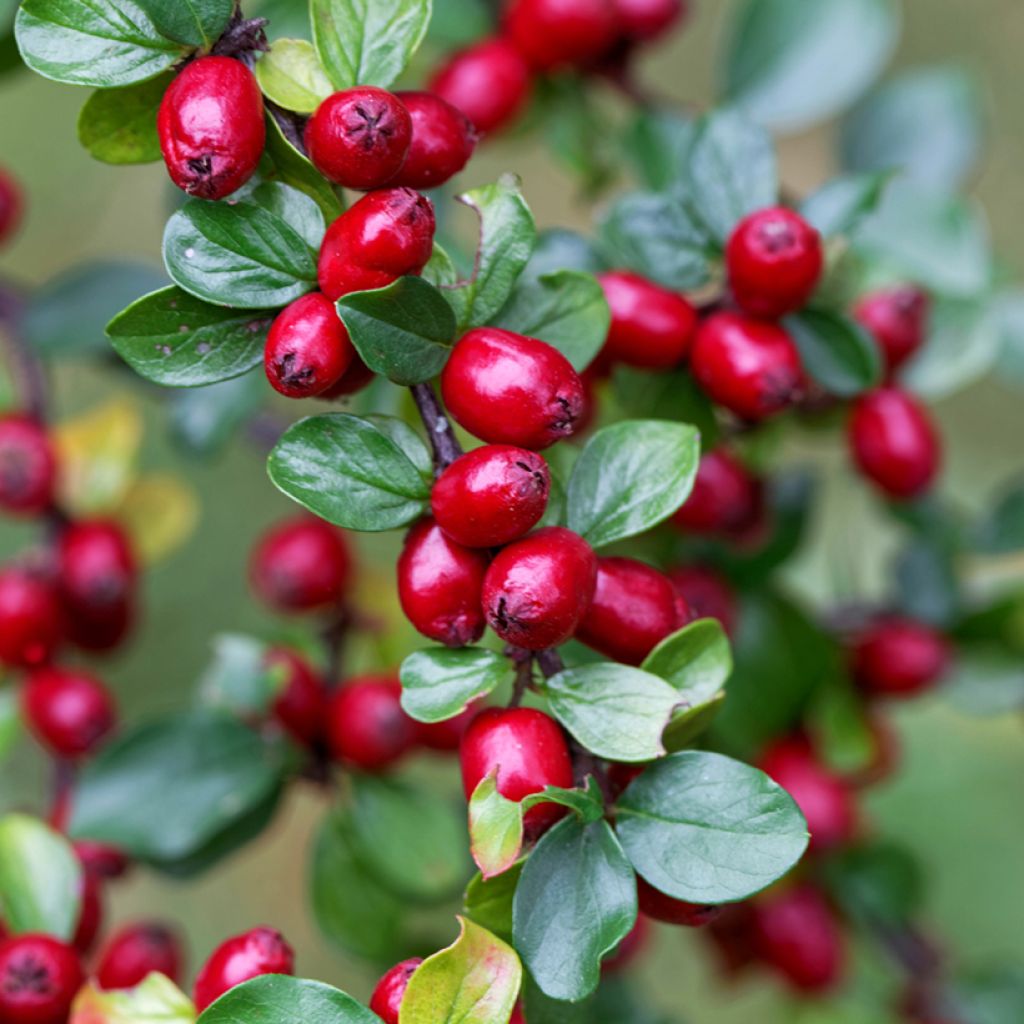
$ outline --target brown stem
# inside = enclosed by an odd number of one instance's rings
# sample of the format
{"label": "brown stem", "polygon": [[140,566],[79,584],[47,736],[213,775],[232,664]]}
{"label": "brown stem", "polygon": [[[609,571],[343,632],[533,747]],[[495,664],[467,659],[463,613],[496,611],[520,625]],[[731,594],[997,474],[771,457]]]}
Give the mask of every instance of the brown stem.
{"label": "brown stem", "polygon": [[555,675],[564,670],[564,664],[560,654],[557,650],[553,648],[537,652],[535,656],[538,665],[546,678],[550,678]]}
{"label": "brown stem", "polygon": [[346,646],[353,622],[353,617],[347,608],[341,608],[332,619],[328,621],[322,631],[321,636],[326,652],[325,678],[328,689],[336,689],[342,670]]}
{"label": "brown stem", "polygon": [[516,670],[512,694],[508,704],[508,708],[516,708],[520,706],[526,693],[533,686],[533,652],[510,645],[505,649],[505,653],[515,664]]}
{"label": "brown stem", "polygon": [[435,475],[439,475],[450,465],[464,453],[456,437],[450,422],[439,401],[431,384],[427,382],[413,385],[410,389],[431,442],[434,459]]}

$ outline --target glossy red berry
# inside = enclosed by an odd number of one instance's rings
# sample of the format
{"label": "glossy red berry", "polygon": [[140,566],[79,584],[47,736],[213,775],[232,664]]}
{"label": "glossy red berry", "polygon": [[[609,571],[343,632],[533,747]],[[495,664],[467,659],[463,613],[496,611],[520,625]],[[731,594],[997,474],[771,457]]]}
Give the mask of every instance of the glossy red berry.
{"label": "glossy red berry", "polygon": [[274,717],[297,743],[309,746],[315,744],[323,734],[327,699],[327,691],[321,678],[303,658],[291,651],[283,648],[275,648],[267,653],[266,662],[271,669],[281,673],[282,682],[271,709]]}
{"label": "glossy red berry", "polygon": [[638,666],[660,641],[686,624],[687,618],[677,603],[677,594],[669,579],[660,571],[634,559],[621,557],[598,558],[597,580],[592,602],[576,633],[576,638],[614,661]]}
{"label": "glossy red berry", "polygon": [[276,391],[290,398],[305,398],[322,394],[336,385],[348,368],[355,354],[349,335],[332,302],[320,292],[304,296],[293,302],[276,317],[268,335],[265,350],[264,365],[267,378]]}
{"label": "glossy red berry", "polygon": [[508,546],[498,554],[487,571],[483,587],[483,605],[488,624],[506,642],[531,650],[541,650],[563,644],[574,634],[589,611],[597,584],[597,559],[590,545],[575,533],[560,527],[548,527]]}
{"label": "glossy red berry", "polygon": [[251,71],[237,59],[206,55],[184,66],[165,93],[158,112],[158,129],[161,148],[170,177],[179,188],[192,195],[211,200],[224,198],[245,184],[255,172],[264,149],[266,132],[261,91]]}
{"label": "glossy red berry", "polygon": [[541,450],[574,433],[584,408],[584,389],[582,381],[567,359],[556,349],[542,341],[500,329],[487,327],[470,331],[456,343],[442,374],[443,397],[451,415],[470,433],[489,443],[508,444],[534,450]]}
{"label": "glossy red berry", "polygon": [[757,317],[779,318],[804,306],[818,284],[824,264],[822,243],[819,233],[797,213],[782,207],[758,211],[743,219],[730,236],[726,250],[726,268],[734,299],[748,313]]}
{"label": "glossy red berry", "polygon": [[928,297],[921,289],[911,286],[899,286],[872,292],[862,297],[855,306],[854,318],[876,338],[889,374],[895,373],[926,341],[930,305]]}
{"label": "glossy red berry", "polygon": [[651,938],[651,929],[647,920],[642,916],[638,916],[632,929],[620,942],[613,952],[607,955],[603,960],[601,965],[602,973],[606,975],[619,973],[625,971],[640,957],[647,947]]}
{"label": "glossy red berry", "polygon": [[673,519],[674,524],[689,533],[737,535],[743,532],[759,519],[762,502],[762,489],[760,481],[745,467],[741,461],[724,448],[717,448],[702,454],[692,491]]}
{"label": "glossy red berry", "polygon": [[[554,720],[540,711],[524,708],[505,709],[493,708],[480,711],[465,733],[460,751],[460,760],[465,796],[469,799],[480,782],[497,768],[497,791],[509,800],[518,801],[549,786],[566,788],[573,786],[573,772],[568,746],[562,730]],[[528,835],[535,838],[565,815],[566,809],[554,803],[542,803],[527,811],[523,819]]]}
{"label": "glossy red berry", "polygon": [[381,978],[373,992],[369,1005],[370,1010],[377,1014],[385,1024],[399,1024],[399,1011],[401,1002],[413,974],[422,962],[422,958],[413,958],[401,962],[391,969]]}
{"label": "glossy red berry", "polygon": [[512,1015],[508,1024],[526,1024],[526,1023],[521,1004],[517,1003],[513,1010]]}
{"label": "glossy red berry", "polygon": [[0,245],[6,243],[15,233],[21,220],[22,212],[22,201],[21,190],[12,176],[0,168]]}
{"label": "glossy red berry", "polygon": [[616,42],[619,28],[612,0],[510,0],[506,8],[504,23],[506,34],[534,69],[545,72],[564,67],[585,67],[606,55]]}
{"label": "glossy red berry", "polygon": [[402,276],[419,274],[431,257],[436,224],[433,207],[429,199],[413,190],[405,188],[389,188],[370,192],[344,213],[328,228],[320,250],[318,273],[321,290],[332,301],[352,292],[383,288]]}
{"label": "glossy red berry", "polygon": [[612,313],[610,330],[601,355],[603,359],[646,369],[667,369],[679,364],[687,355],[697,327],[697,312],[685,298],[637,274],[626,271],[614,271],[597,275]]}
{"label": "glossy red berry", "polygon": [[445,470],[435,484],[432,494],[432,508],[436,522],[452,540],[467,547],[497,547],[524,536],[540,521],[546,509],[550,491],[550,472],[544,458],[532,451],[507,445],[485,445],[461,457]]}
{"label": "glossy red berry", "polygon": [[696,928],[702,927],[716,918],[721,911],[720,907],[689,903],[671,897],[654,888],[642,878],[638,876],[637,881],[639,910],[648,917],[669,924],[685,927]]}
{"label": "glossy red berry", "polygon": [[78,956],[71,947],[49,936],[38,934],[28,934],[9,938],[0,943],[0,1019],[6,1024],[67,1024],[72,1001],[85,979]]}
{"label": "glossy red berry", "polygon": [[453,753],[460,748],[462,738],[469,724],[479,712],[479,707],[475,702],[455,717],[436,723],[417,723],[418,744],[428,749],[443,753]]}
{"label": "glossy red berry", "polygon": [[250,562],[250,577],[256,594],[273,609],[283,612],[303,612],[329,610],[344,603],[352,581],[353,567],[351,554],[342,531],[328,523],[310,516],[302,515],[279,523],[266,532],[255,547]]}
{"label": "glossy red berry", "polygon": [[716,402],[745,420],[758,421],[781,412],[798,397],[803,387],[803,371],[797,350],[788,333],[777,325],[732,313],[718,313],[705,320],[698,331],[691,354],[691,367],[698,384]]}
{"label": "glossy red berry", "polygon": [[41,423],[29,416],[10,414],[0,417],[0,510],[16,515],[37,515],[53,504],[56,477],[56,456],[48,433]]}
{"label": "glossy red berry", "polygon": [[719,965],[726,978],[732,979],[758,960],[758,955],[753,934],[754,928],[755,911],[749,902],[725,905],[720,915],[709,923],[704,933],[713,945]]}
{"label": "glossy red berry", "polygon": [[270,928],[260,927],[229,939],[216,949],[199,973],[195,982],[193,996],[197,1012],[201,1012],[227,991],[255,977],[271,974],[291,975],[294,970],[294,953],[280,933]]}
{"label": "glossy red berry", "polygon": [[127,855],[111,845],[90,840],[77,840],[73,843],[75,852],[85,871],[103,880],[114,880],[124,877],[130,869],[131,863]]}
{"label": "glossy red berry", "polygon": [[367,387],[375,378],[374,372],[367,367],[358,354],[354,354],[349,367],[332,387],[321,393],[318,398],[329,401],[347,397]]}
{"label": "glossy red berry", "polygon": [[457,53],[434,75],[429,84],[430,90],[464,113],[480,133],[496,132],[518,116],[529,98],[531,87],[531,74],[529,66],[517,49],[505,39],[496,38],[485,40]]}
{"label": "glossy red berry", "polygon": [[396,678],[389,676],[366,676],[350,680],[331,695],[327,713],[327,735],[329,748],[333,758],[366,771],[377,772],[394,764],[412,748],[417,739],[416,723],[401,708],[401,684]]}
{"label": "glossy red berry", "polygon": [[0,663],[16,668],[38,665],[46,661],[58,646],[62,637],[60,607],[56,593],[49,583],[24,568],[10,566],[0,569]]}
{"label": "glossy red berry", "polygon": [[948,668],[952,657],[950,646],[943,635],[923,622],[900,616],[887,616],[875,622],[857,638],[852,651],[852,667],[857,684],[866,694],[883,697],[913,697],[935,686]]}
{"label": "glossy red berry", "polygon": [[395,94],[373,86],[360,86],[335,93],[325,99],[307,123],[305,141],[310,159],[319,171],[334,184],[357,190],[369,190],[382,187],[394,179],[405,163],[412,139],[413,123],[408,110]]}
{"label": "glossy red berry", "polygon": [[115,704],[107,688],[96,678],[80,670],[47,667],[38,669],[29,676],[22,693],[22,703],[27,722],[38,740],[55,755],[67,758],[75,758],[91,754],[114,727],[117,720]]}
{"label": "glossy red berry", "polygon": [[930,488],[941,467],[942,456],[940,439],[927,411],[913,396],[901,390],[890,387],[874,391],[860,397],[854,403],[848,425],[848,440],[855,461],[863,474],[886,496],[896,499],[909,499],[919,496]]}
{"label": "glossy red berry", "polygon": [[144,922],[123,927],[108,940],[101,951],[95,973],[99,985],[106,990],[130,989],[141,983],[152,972],[160,973],[176,983],[180,983],[183,957],[180,942],[175,932],[160,923]]}
{"label": "glossy red berry", "polygon": [[610,791],[613,797],[617,797],[623,793],[634,780],[641,775],[646,768],[646,764],[636,763],[610,762],[608,766],[607,777]]}
{"label": "glossy red berry", "polygon": [[397,93],[412,119],[412,139],[407,158],[402,168],[390,184],[424,190],[436,188],[450,180],[464,168],[473,154],[478,138],[476,129],[465,113],[435,93],[427,91]]}
{"label": "glossy red berry", "polygon": [[620,33],[632,41],[643,43],[650,42],[665,34],[683,19],[687,12],[687,4],[682,0],[613,0],[613,4],[618,21]]}
{"label": "glossy red berry", "polygon": [[736,629],[738,612],[737,598],[728,581],[712,568],[699,565],[677,567],[668,573],[669,578],[690,609],[692,620],[707,618],[716,619],[727,633],[732,635]]}

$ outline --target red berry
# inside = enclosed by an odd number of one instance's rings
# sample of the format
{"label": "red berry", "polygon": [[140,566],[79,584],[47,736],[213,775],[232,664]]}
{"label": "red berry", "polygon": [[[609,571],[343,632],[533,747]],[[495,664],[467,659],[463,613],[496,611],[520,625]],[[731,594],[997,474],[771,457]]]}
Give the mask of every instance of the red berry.
{"label": "red berry", "polygon": [[280,933],[270,928],[261,927],[229,939],[216,949],[199,973],[195,983],[193,996],[197,1012],[201,1012],[227,991],[256,977],[271,974],[291,975],[294,970],[294,953]]}
{"label": "red berry", "polygon": [[621,34],[633,41],[640,42],[649,42],[663,35],[684,18],[687,12],[687,6],[684,0],[613,0]]}
{"label": "red berry", "polygon": [[704,933],[713,944],[718,955],[720,967],[727,978],[732,978],[756,961],[758,957],[753,934],[755,913],[752,905],[748,902],[724,906],[720,915],[710,922]]}
{"label": "red berry", "polygon": [[324,100],[308,122],[305,132],[305,141],[310,159],[319,171],[334,184],[357,190],[370,190],[382,187],[396,177],[405,162],[412,141],[413,123],[408,110],[395,94],[373,86],[362,86],[335,93]]}
{"label": "red berry", "polygon": [[75,852],[85,871],[103,880],[114,880],[124,877],[129,871],[131,863],[127,855],[115,847],[91,840],[77,840],[73,843]]}
{"label": "red berry", "polygon": [[543,457],[528,450],[507,445],[487,445],[470,452],[460,458],[444,471],[432,490],[432,509],[437,523],[451,539],[467,547],[494,547],[501,546],[528,533],[543,518],[550,492],[550,471]]}
{"label": "red berry", "polygon": [[320,395],[334,387],[346,372],[355,354],[349,335],[332,302],[321,293],[312,293],[293,302],[279,314],[272,325],[267,338],[264,361],[266,375],[273,388],[287,397],[302,398]]}
{"label": "red berry", "polygon": [[71,947],[47,935],[30,934],[9,938],[0,943],[0,1019],[6,1024],[67,1024],[72,1001],[85,980],[78,956]]}
{"label": "red berry", "polygon": [[91,952],[102,927],[104,916],[103,889],[103,881],[100,876],[87,871],[82,875],[81,890],[81,908],[72,944],[77,952],[83,957],[87,957]]}
{"label": "red berry", "polygon": [[372,192],[361,199],[342,215],[328,228],[321,247],[318,272],[321,289],[332,302],[351,292],[383,288],[402,276],[419,274],[431,257],[436,224],[431,201],[410,188],[389,188]]}
{"label": "red berry", "polygon": [[399,1024],[399,1011],[401,1002],[413,974],[422,962],[422,958],[414,958],[403,961],[392,968],[381,978],[373,992],[368,1008],[379,1016],[385,1024]]}
{"label": "red berry", "polygon": [[795,212],[781,207],[758,211],[743,219],[730,236],[726,250],[726,268],[734,298],[745,311],[754,316],[777,319],[804,306],[818,284],[824,263],[821,239],[817,231]]}
{"label": "red berry", "polygon": [[107,689],[99,680],[83,671],[47,667],[38,669],[29,676],[22,693],[22,706],[27,721],[37,739],[57,757],[75,758],[91,754],[115,726],[117,719],[114,701]]}
{"label": "red berry", "polygon": [[584,388],[580,378],[567,359],[556,349],[542,341],[496,328],[473,329],[457,342],[442,373],[442,393],[450,414],[468,431],[486,442],[515,445],[532,450],[543,449],[574,433],[584,407]]}
{"label": "red berry", "polygon": [[399,599],[405,615],[418,631],[429,638],[452,647],[462,647],[473,643],[482,636],[485,624],[481,603],[481,593],[488,560],[486,553],[465,547],[451,540],[432,519],[425,519],[413,526],[408,533],[397,566]]}
{"label": "red berry", "polygon": [[601,966],[603,974],[615,974],[626,970],[644,951],[650,940],[650,925],[644,917],[638,916],[634,925],[630,932],[623,938],[615,949],[603,959]]}
{"label": "red berry", "polygon": [[692,491],[672,520],[676,525],[691,533],[736,535],[742,533],[758,520],[761,510],[762,491],[761,484],[734,455],[724,448],[718,448],[702,455]]}
{"label": "red berry", "polygon": [[369,385],[375,378],[374,372],[367,367],[358,354],[354,354],[348,368],[333,386],[320,394],[316,397],[325,400],[334,400],[354,394]]}
{"label": "red berry", "polygon": [[677,595],[669,579],[661,572],[639,561],[622,557],[604,557],[598,559],[597,581],[592,602],[576,633],[576,638],[615,661],[638,666],[655,646],[668,635],[685,625],[685,619],[680,619],[676,603]]}
{"label": "red berry", "polygon": [[507,6],[504,21],[505,30],[510,40],[534,68],[544,72],[567,66],[582,67],[593,63],[608,53],[616,41],[619,29],[612,0],[510,0]]}
{"label": "red berry", "polygon": [[691,370],[702,389],[716,402],[746,420],[762,420],[783,410],[800,394],[803,386],[803,371],[798,353],[788,333],[777,325],[732,313],[718,313],[705,320],[698,331],[691,354]]}
{"label": "red berry", "polygon": [[266,662],[271,668],[281,671],[283,675],[283,682],[271,709],[275,718],[298,743],[309,746],[315,744],[323,735],[327,697],[327,691],[322,681],[306,661],[293,652],[282,648],[275,648],[267,653]]}
{"label": "red berry", "polygon": [[245,184],[255,172],[266,144],[262,94],[254,76],[240,61],[225,57],[207,56],[188,63],[167,89],[159,108],[158,126],[161,148],[170,176],[176,185],[191,195],[210,200],[223,199]]}
{"label": "red berry", "polygon": [[376,772],[393,765],[412,748],[417,739],[416,723],[401,708],[401,683],[391,676],[366,676],[350,680],[331,695],[327,713],[327,732],[329,748],[333,758],[367,771]]}
{"label": "red berry", "polygon": [[541,650],[563,644],[576,632],[591,606],[597,582],[597,559],[590,545],[575,533],[560,527],[548,527],[504,548],[496,557],[487,571],[483,587],[483,605],[487,621],[498,635],[507,642],[531,650]]}
{"label": "red berry", "polygon": [[464,113],[480,133],[496,132],[516,117],[527,103],[531,88],[531,75],[529,66],[515,47],[505,39],[486,39],[453,55],[428,83],[430,90]]}
{"label": "red berry", "polygon": [[157,972],[180,984],[183,957],[178,937],[171,929],[159,923],[146,922],[123,927],[109,939],[101,952],[96,970],[96,977],[100,986],[105,990],[130,989],[143,982],[150,973]]}
{"label": "red berry", "polygon": [[424,190],[436,188],[450,180],[464,168],[473,154],[477,140],[477,132],[465,113],[435,93],[426,91],[398,93],[399,97],[407,109],[412,120],[412,141],[405,164],[390,184]]}
{"label": "red berry", "polygon": [[848,426],[848,438],[853,456],[862,473],[886,496],[896,499],[910,499],[920,495],[929,489],[941,467],[941,446],[939,437],[926,410],[914,397],[903,391],[892,387],[880,389],[862,396],[854,402]]}
{"label": "red berry", "polygon": [[342,531],[319,519],[303,515],[277,524],[264,534],[254,549],[250,564],[250,577],[255,591],[263,601],[276,610],[284,612],[300,612],[328,610],[343,604],[348,594],[353,572],[352,559]]}
{"label": "red berry", "polygon": [[44,580],[22,568],[10,566],[0,569],[0,662],[10,667],[29,667],[40,664],[49,659],[62,638],[60,604],[52,587]]}
{"label": "red berry", "polygon": [[623,793],[634,780],[641,775],[646,768],[647,764],[612,762],[608,764],[607,779],[612,796],[617,797]]}
{"label": "red berry", "polygon": [[719,915],[721,907],[695,904],[672,898],[656,889],[639,876],[637,880],[639,909],[646,916],[664,923],[685,927],[698,928],[708,924]]}
{"label": "red berry", "polygon": [[28,416],[10,414],[0,417],[0,509],[12,514],[35,515],[44,511],[53,504],[56,475],[56,457],[48,432],[38,421]]}
{"label": "red berry", "polygon": [[[497,790],[503,797],[516,802],[549,786],[568,788],[573,785],[573,771],[568,747],[562,730],[554,720],[540,711],[524,708],[505,709],[493,708],[480,711],[465,733],[460,751],[460,760],[465,796],[470,798],[479,783],[497,768]],[[529,836],[534,839],[565,815],[566,809],[554,803],[543,803],[526,811],[524,825]]]}
{"label": "red berry", "polygon": [[474,704],[455,717],[436,723],[417,723],[418,743],[428,749],[445,753],[457,751],[460,747],[462,738],[469,724],[479,712],[479,707]]}
{"label": "red berry", "polygon": [[4,243],[10,239],[17,229],[21,219],[22,211],[22,201],[21,190],[12,176],[0,168],[0,244]]}
{"label": "red berry", "polygon": [[900,616],[888,616],[874,623],[857,639],[852,653],[853,669],[858,686],[866,693],[873,696],[908,697],[917,695],[933,687],[947,670],[951,660],[951,652],[948,642],[939,632],[922,622]]}
{"label": "red berry", "polygon": [[711,568],[697,565],[678,567],[667,574],[678,592],[688,605],[693,620],[708,618],[717,619],[727,633],[732,635],[736,629],[738,611],[736,597],[728,581]]}
{"label": "red berry", "polygon": [[890,374],[896,372],[926,341],[930,302],[927,295],[921,290],[912,286],[900,286],[877,291],[861,297],[854,310],[855,319],[872,334],[878,343],[886,366]]}

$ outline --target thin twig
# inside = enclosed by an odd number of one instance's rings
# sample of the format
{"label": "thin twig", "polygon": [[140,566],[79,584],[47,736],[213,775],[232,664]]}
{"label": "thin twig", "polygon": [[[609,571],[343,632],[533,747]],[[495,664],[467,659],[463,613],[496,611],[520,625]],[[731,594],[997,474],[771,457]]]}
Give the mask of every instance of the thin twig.
{"label": "thin twig", "polygon": [[516,670],[512,694],[508,704],[508,708],[516,708],[520,706],[526,693],[533,685],[533,665],[534,655],[532,651],[510,645],[505,650],[505,654],[514,662]]}
{"label": "thin twig", "polygon": [[413,385],[410,389],[431,442],[434,459],[435,475],[438,475],[464,453],[456,437],[450,422],[440,404],[431,384],[425,383]]}

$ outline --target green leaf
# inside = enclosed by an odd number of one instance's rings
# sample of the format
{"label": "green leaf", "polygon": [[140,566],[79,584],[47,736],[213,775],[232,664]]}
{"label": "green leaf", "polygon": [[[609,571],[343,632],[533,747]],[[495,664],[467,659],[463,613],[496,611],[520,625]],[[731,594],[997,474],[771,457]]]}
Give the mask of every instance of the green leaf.
{"label": "green leaf", "polygon": [[611,323],[611,313],[601,285],[591,274],[570,270],[564,270],[535,279],[522,278],[509,300],[493,322],[504,329],[543,340],[563,353],[578,372],[584,370],[603,347]]}
{"label": "green leaf", "polygon": [[555,228],[543,230],[539,233],[534,251],[522,275],[522,279],[535,281],[545,276],[559,273],[564,270],[573,270],[595,274],[606,268],[594,246],[590,240],[573,231]]}
{"label": "green leaf", "polygon": [[778,171],[772,139],[767,132],[736,111],[725,109],[706,115],[698,124],[688,158],[689,205],[717,243],[724,245],[739,221],[752,212],[775,205],[778,197]]}
{"label": "green leaf", "polygon": [[194,1004],[168,977],[153,971],[139,984],[128,990],[104,991],[92,980],[78,993],[73,1006],[72,1021],[87,1021],[91,1024],[195,1024],[196,1014]]}
{"label": "green leaf", "polygon": [[0,691],[0,765],[5,760],[21,737],[23,732],[21,710],[17,692],[14,688],[8,686]]}
{"label": "green leaf", "polygon": [[980,971],[975,971],[956,980],[950,993],[950,1012],[955,1020],[969,1021],[973,1024],[1014,1024],[1024,1018],[1024,973],[1018,967],[990,968]]}
{"label": "green leaf", "polygon": [[655,191],[666,191],[681,182],[687,155],[693,139],[695,124],[693,119],[671,108],[646,108],[639,111],[630,127],[625,140],[625,152],[632,162],[643,187]]}
{"label": "green leaf", "polygon": [[80,113],[77,130],[80,143],[95,159],[113,165],[145,164],[161,159],[161,150],[156,123],[158,107],[171,80],[170,74],[123,88],[98,90],[87,100]]}
{"label": "green leaf", "polygon": [[629,419],[643,417],[693,424],[700,432],[702,447],[706,449],[714,444],[718,434],[718,426],[714,408],[709,398],[698,386],[689,372],[683,369],[653,372],[622,365],[615,367],[612,380],[615,400]]}
{"label": "green leaf", "polygon": [[161,34],[180,43],[209,50],[228,26],[235,5],[233,0],[143,0],[138,0],[141,7],[147,12]]}
{"label": "green leaf", "polygon": [[1008,714],[1024,710],[1024,670],[1019,653],[1007,651],[1003,646],[990,643],[964,645],[958,652],[957,659],[949,678],[944,684],[943,692],[952,705],[964,713],[980,717]]}
{"label": "green leaf", "polygon": [[43,932],[67,941],[75,934],[81,907],[82,868],[68,840],[40,820],[23,814],[10,814],[0,819],[0,907],[5,925],[14,934]]}
{"label": "green leaf", "polygon": [[641,667],[644,671],[668,681],[688,705],[694,706],[712,699],[722,690],[731,673],[733,665],[729,639],[719,621],[711,619],[700,619],[667,637],[648,654]]}
{"label": "green leaf", "polygon": [[907,850],[891,843],[875,842],[866,845],[854,846],[839,852],[825,862],[825,878],[829,888],[839,905],[850,918],[867,928],[896,927],[907,924],[922,908],[925,885],[921,866]]}
{"label": "green leaf", "polygon": [[568,487],[568,525],[595,548],[642,533],[667,519],[683,504],[692,489],[699,459],[700,442],[697,430],[690,425],[651,420],[631,420],[600,429],[588,442],[576,463]]}
{"label": "green leaf", "polygon": [[623,762],[645,762],[665,754],[662,736],[674,709],[680,702],[680,696],[674,687],[656,676],[638,669],[610,663],[596,663],[560,672],[546,681],[543,687],[553,714],[585,748],[600,757]]}
{"label": "green leaf", "polygon": [[400,675],[403,689],[401,706],[413,719],[428,723],[442,722],[459,714],[471,703],[512,679],[514,672],[509,659],[493,651],[472,647],[456,649],[434,647],[420,650],[408,656],[401,666]]}
{"label": "green leaf", "polygon": [[993,505],[983,513],[975,525],[972,547],[978,552],[989,555],[1011,554],[1024,548],[1024,483],[1017,481],[1007,488]]}
{"label": "green leaf", "polygon": [[873,83],[888,62],[899,39],[899,11],[893,0],[816,0],[810,6],[802,0],[743,0],[734,15],[725,50],[722,72],[725,95],[759,123],[782,131],[797,131],[832,116],[849,106]]}
{"label": "green leaf", "polygon": [[843,397],[852,397],[878,385],[882,376],[882,362],[879,347],[868,331],[848,316],[830,311],[808,308],[784,320],[785,327],[798,348],[803,365],[808,374],[828,392]]}
{"label": "green leaf", "polygon": [[296,231],[314,252],[318,252],[325,234],[325,218],[315,199],[299,189],[278,181],[258,181],[247,186],[235,196],[253,200],[265,210],[275,215]]}
{"label": "green leaf", "polygon": [[341,412],[307,418],[291,426],[273,449],[268,460],[268,472],[273,483],[295,501],[336,525],[359,531],[379,532],[404,526],[421,516],[429,506],[431,475],[423,471],[422,450],[414,462],[391,435],[385,417],[376,422]]}
{"label": "green leaf", "polygon": [[220,634],[213,639],[213,659],[203,672],[199,682],[199,691],[205,706],[231,712],[239,717],[263,716],[284,684],[286,675],[279,666],[275,667],[267,665],[268,645],[253,637],[237,634]]}
{"label": "green leaf", "polygon": [[401,1002],[399,1024],[507,1024],[518,997],[522,979],[522,967],[514,949],[490,932],[469,920],[459,918],[461,935],[453,945],[425,960],[412,976]]}
{"label": "green leaf", "polygon": [[142,861],[172,862],[192,857],[274,794],[283,774],[282,748],[268,742],[235,719],[217,713],[197,711],[168,718],[122,733],[85,767],[79,779],[70,831],[76,837],[111,843]]}
{"label": "green leaf", "polygon": [[833,179],[805,200],[800,208],[803,215],[825,238],[854,233],[864,218],[876,209],[891,179],[890,172],[882,171],[851,174]]}
{"label": "green leaf", "polygon": [[232,988],[200,1015],[198,1024],[339,1024],[381,1024],[380,1018],[343,992],[325,984],[281,975],[263,975]]}
{"label": "green leaf", "polygon": [[601,958],[618,944],[633,927],[637,914],[635,876],[610,826],[604,820],[585,824],[571,817],[555,826],[542,838],[527,861],[515,894],[513,915],[515,946],[535,982],[547,996],[574,1003],[588,996],[599,984]]}
{"label": "green leaf", "polygon": [[786,874],[800,859],[809,843],[806,823],[792,798],[761,771],[718,754],[689,751],[671,755],[647,768],[627,789],[617,803],[617,833],[635,869],[654,887],[674,898],[705,905],[734,902],[755,894]]}
{"label": "green leaf", "polygon": [[220,451],[263,404],[266,398],[266,377],[258,371],[205,387],[178,391],[172,396],[169,425],[173,439],[188,452],[202,456],[208,456]]}
{"label": "green leaf", "polygon": [[368,367],[399,385],[408,386],[428,381],[438,374],[448,359],[456,330],[455,318],[450,305],[435,287],[418,277],[403,277],[383,289],[347,294],[337,302],[338,313],[348,330],[353,344]]}
{"label": "green leaf", "polygon": [[491,879],[485,879],[479,872],[472,878],[465,891],[463,907],[467,917],[507,942],[512,942],[513,914],[513,897],[526,861],[519,861],[515,866]]}
{"label": "green leaf", "polygon": [[24,0],[16,18],[15,31],[19,49],[25,64],[44,77],[69,84],[108,88],[126,86],[155,77],[178,61],[185,52],[181,45],[164,37],[142,6],[132,0]]}
{"label": "green leaf", "polygon": [[333,221],[342,213],[343,207],[330,183],[314,168],[311,162],[286,139],[276,119],[268,112],[266,118],[267,138],[265,155],[273,165],[273,172],[280,181],[303,192],[315,201],[328,221]]}
{"label": "green leaf", "polygon": [[275,315],[269,310],[235,310],[207,303],[172,285],[143,297],[113,318],[107,327],[107,334],[115,350],[138,373],[150,381],[169,387],[194,387],[228,380],[244,374],[261,363],[267,335]]}
{"label": "green leaf", "polygon": [[432,0],[311,0],[310,6],[314,42],[322,64],[335,88],[340,90],[362,85],[371,85],[386,88],[392,85],[402,73],[425,36],[431,18]]}
{"label": "green leaf", "polygon": [[275,41],[270,52],[263,55],[255,67],[256,77],[265,96],[279,106],[287,110],[303,114],[312,114],[334,90],[319,61],[316,50],[309,41],[300,39],[280,39]]}
{"label": "green leaf", "polygon": [[165,263],[172,280],[189,293],[217,305],[253,309],[282,306],[315,289],[317,276],[315,253],[300,233],[277,214],[248,199],[230,203],[214,203],[190,198],[169,220],[164,235],[163,251]]}
{"label": "green leaf", "polygon": [[896,607],[910,616],[932,624],[941,629],[952,627],[962,614],[962,603],[956,560],[957,553],[951,546],[927,537],[914,537],[899,551],[893,562],[894,602]]}
{"label": "green leaf", "polygon": [[519,858],[524,840],[523,810],[522,803],[505,798],[497,790],[497,776],[500,769],[496,768],[481,780],[474,790],[469,802],[469,828],[472,856],[484,879],[488,880],[508,871]]}

